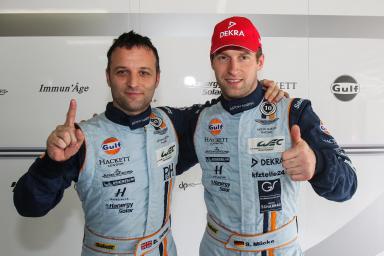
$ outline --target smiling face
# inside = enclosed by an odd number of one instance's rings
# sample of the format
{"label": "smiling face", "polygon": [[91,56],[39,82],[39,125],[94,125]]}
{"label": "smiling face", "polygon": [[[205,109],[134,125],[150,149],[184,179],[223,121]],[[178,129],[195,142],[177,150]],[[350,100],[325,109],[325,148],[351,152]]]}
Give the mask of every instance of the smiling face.
{"label": "smiling face", "polygon": [[264,59],[263,55],[257,58],[255,53],[240,47],[226,47],[214,54],[211,65],[215,73],[216,79],[221,89],[223,97],[228,100],[242,98],[254,91],[257,86],[257,72],[263,67]]}
{"label": "smiling face", "polygon": [[160,77],[160,73],[156,69],[156,59],[154,53],[149,49],[145,47],[137,47],[135,46],[129,49],[124,47],[118,47],[113,50],[109,67],[106,71],[107,82],[111,90],[114,106],[125,112],[127,115],[136,115],[145,111],[151,103],[155,90],[158,85]]}

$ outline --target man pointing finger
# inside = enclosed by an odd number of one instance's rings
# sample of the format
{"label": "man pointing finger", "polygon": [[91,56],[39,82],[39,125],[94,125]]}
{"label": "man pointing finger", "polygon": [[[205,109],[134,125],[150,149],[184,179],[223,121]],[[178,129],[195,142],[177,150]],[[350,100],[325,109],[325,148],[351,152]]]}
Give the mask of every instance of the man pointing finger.
{"label": "man pointing finger", "polygon": [[77,106],[75,99],[71,100],[64,125],[59,125],[49,136],[47,140],[47,152],[50,158],[56,161],[65,161],[67,160],[77,153],[84,141],[84,136],[81,130],[75,127],[75,123]]}

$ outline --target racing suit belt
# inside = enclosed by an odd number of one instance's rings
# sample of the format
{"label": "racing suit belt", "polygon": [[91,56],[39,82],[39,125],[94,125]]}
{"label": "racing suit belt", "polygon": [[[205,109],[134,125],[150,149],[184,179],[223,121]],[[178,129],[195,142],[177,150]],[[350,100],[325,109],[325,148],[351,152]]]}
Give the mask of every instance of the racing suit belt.
{"label": "racing suit belt", "polygon": [[252,252],[256,252],[283,247],[289,244],[297,239],[298,232],[297,231],[297,220],[296,216],[290,221],[286,224],[275,230],[266,233],[252,234],[240,234],[233,232],[226,228],[220,225],[209,215],[207,217],[207,223],[206,232],[212,237],[216,240],[224,244],[226,249],[237,251]]}
{"label": "racing suit belt", "polygon": [[169,218],[165,225],[164,225],[157,231],[149,235],[144,237],[132,238],[110,237],[103,236],[92,231],[87,227],[85,227],[83,245],[88,248],[94,251],[107,254],[130,255],[140,256],[144,255],[158,247],[170,231],[170,220]]}

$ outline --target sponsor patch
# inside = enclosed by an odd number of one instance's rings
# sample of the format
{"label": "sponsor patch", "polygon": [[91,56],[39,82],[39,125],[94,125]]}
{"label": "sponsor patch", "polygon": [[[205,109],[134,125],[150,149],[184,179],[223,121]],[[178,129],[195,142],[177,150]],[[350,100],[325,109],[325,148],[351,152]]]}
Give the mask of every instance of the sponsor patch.
{"label": "sponsor patch", "polygon": [[268,212],[271,211],[279,211],[282,209],[281,198],[281,186],[280,179],[276,179],[274,180],[259,180],[258,183],[258,187],[260,206],[260,213]]}
{"label": "sponsor patch", "polygon": [[248,154],[267,153],[284,152],[285,148],[285,137],[283,136],[276,136],[278,137],[260,138],[249,138],[248,141]]}
{"label": "sponsor patch", "polygon": [[229,36],[237,36],[241,37],[240,36],[244,37],[245,35],[243,30],[228,30],[220,32],[220,38],[226,37]]}
{"label": "sponsor patch", "polygon": [[276,119],[255,119],[256,122],[262,125],[268,125],[272,124],[278,120],[280,119],[278,118],[274,118]]}
{"label": "sponsor patch", "polygon": [[322,138],[322,141],[326,143],[336,145],[337,143],[335,139],[331,137],[329,138]]}
{"label": "sponsor patch", "polygon": [[293,106],[295,109],[299,109],[301,106],[304,100],[305,99],[299,99],[298,102],[297,100]]}
{"label": "sponsor patch", "polygon": [[174,169],[174,165],[173,163],[169,165],[164,167],[163,168],[164,181],[166,181],[176,176],[176,171]]}
{"label": "sponsor patch", "polygon": [[125,163],[130,161],[130,157],[128,156],[124,157],[120,157],[111,159],[99,159],[98,164],[101,166],[114,167],[124,165]]}
{"label": "sponsor patch", "polygon": [[274,114],[276,111],[276,105],[274,103],[270,103],[270,102],[265,101],[261,103],[259,108],[261,113],[265,115],[266,116],[268,116]]}
{"label": "sponsor patch", "polygon": [[118,169],[117,169],[112,173],[107,173],[103,174],[102,178],[111,178],[121,176],[127,175],[133,173],[133,171],[131,170],[124,171],[124,170],[122,171]]}
{"label": "sponsor patch", "polygon": [[211,180],[211,185],[213,186],[217,186],[219,190],[219,191],[224,192],[229,192],[230,190],[230,183],[226,182],[219,181],[215,180]]}
{"label": "sponsor patch", "polygon": [[108,244],[100,242],[96,242],[95,245],[97,247],[110,250],[114,250],[116,249],[116,245],[112,244]]}
{"label": "sponsor patch", "polygon": [[213,148],[215,149],[209,149],[204,152],[207,154],[227,154],[230,152],[227,150],[222,150],[218,147]]}
{"label": "sponsor patch", "polygon": [[257,131],[262,134],[271,134],[278,128],[275,126],[271,126],[273,127],[263,127],[257,128]]}
{"label": "sponsor patch", "polygon": [[234,240],[234,246],[238,248],[245,248],[245,242],[244,241],[240,241]]}
{"label": "sponsor patch", "polygon": [[278,176],[285,175],[285,170],[281,170],[283,171],[276,171],[260,172],[252,172],[252,178],[257,178],[255,179],[262,178],[276,177]]}
{"label": "sponsor patch", "polygon": [[221,145],[228,142],[228,138],[224,138],[220,137],[219,138],[211,137],[205,137],[204,140],[204,142],[209,144],[212,145]]}
{"label": "sponsor patch", "polygon": [[117,138],[111,137],[103,141],[102,146],[101,146],[103,151],[107,154],[110,155],[114,155],[118,153],[120,151],[121,147],[120,141]]}
{"label": "sponsor patch", "polygon": [[270,165],[280,165],[282,162],[282,158],[270,158],[258,159],[252,158],[252,162],[251,167],[253,167],[260,163],[261,166]]}
{"label": "sponsor patch", "polygon": [[207,225],[210,230],[214,233],[216,234],[218,231],[219,230],[215,228],[212,224],[208,222]]}
{"label": "sponsor patch", "polygon": [[124,213],[129,213],[133,212],[133,202],[128,202],[124,203],[109,203],[105,204],[105,208],[108,210],[118,210],[118,212],[119,214]]}
{"label": "sponsor patch", "polygon": [[216,136],[220,134],[223,128],[223,124],[221,120],[216,118],[211,120],[208,126],[208,128],[211,134]]}
{"label": "sponsor patch", "polygon": [[169,145],[160,149],[156,150],[157,164],[159,166],[169,162],[176,156],[176,145],[177,144],[173,143]]}
{"label": "sponsor patch", "polygon": [[130,177],[126,178],[117,180],[105,181],[102,182],[103,186],[103,187],[118,186],[126,184],[135,182],[135,177]]}
{"label": "sponsor patch", "polygon": [[206,162],[230,162],[230,157],[206,157]]}
{"label": "sponsor patch", "polygon": [[165,121],[164,123],[163,119],[158,116],[154,113],[151,113],[150,116],[150,123],[155,129],[155,134],[165,134],[166,130],[167,132],[167,127]]}
{"label": "sponsor patch", "polygon": [[152,241],[148,241],[141,244],[141,249],[144,250],[151,247],[153,245],[153,241],[151,240]]}

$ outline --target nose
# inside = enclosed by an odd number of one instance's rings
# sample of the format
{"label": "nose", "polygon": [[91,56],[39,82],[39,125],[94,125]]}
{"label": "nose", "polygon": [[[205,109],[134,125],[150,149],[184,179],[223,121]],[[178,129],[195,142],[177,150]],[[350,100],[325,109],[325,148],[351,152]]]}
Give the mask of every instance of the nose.
{"label": "nose", "polygon": [[139,82],[138,76],[134,74],[132,74],[127,78],[126,83],[129,88],[136,88],[138,86]]}
{"label": "nose", "polygon": [[231,75],[236,75],[238,73],[239,69],[239,64],[236,59],[231,59],[229,63],[228,69],[228,73]]}

